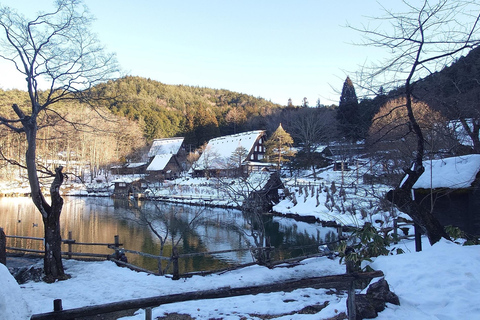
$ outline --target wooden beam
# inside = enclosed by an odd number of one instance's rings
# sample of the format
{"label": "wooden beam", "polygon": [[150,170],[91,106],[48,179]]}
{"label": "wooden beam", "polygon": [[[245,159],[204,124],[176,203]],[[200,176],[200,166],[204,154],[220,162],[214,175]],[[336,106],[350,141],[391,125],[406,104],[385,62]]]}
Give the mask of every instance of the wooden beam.
{"label": "wooden beam", "polygon": [[371,279],[384,276],[383,271],[375,271],[366,273],[333,275],[329,276],[309,278],[297,280],[292,280],[276,283],[256,286],[235,288],[227,287],[203,291],[199,291],[182,293],[116,302],[101,305],[89,306],[66,310],[32,315],[31,320],[66,320],[128,310],[135,309],[141,309],[151,307],[157,307],[164,304],[195,300],[224,298],[245,295],[275,292],[282,291],[291,291],[302,288],[338,288],[342,289],[347,288],[352,281],[359,279]]}

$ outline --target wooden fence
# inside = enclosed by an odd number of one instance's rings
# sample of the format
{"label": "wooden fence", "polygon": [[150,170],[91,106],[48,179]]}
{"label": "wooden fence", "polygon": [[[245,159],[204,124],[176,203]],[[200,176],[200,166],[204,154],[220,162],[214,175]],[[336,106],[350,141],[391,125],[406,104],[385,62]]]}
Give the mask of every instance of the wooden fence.
{"label": "wooden fence", "polygon": [[[160,262],[165,261],[169,263],[167,269],[172,270],[172,279],[177,280],[181,277],[189,277],[195,275],[203,275],[214,272],[220,272],[229,270],[236,268],[257,264],[259,261],[243,264],[218,270],[191,272],[181,275],[179,269],[179,260],[192,257],[199,256],[215,255],[228,253],[249,251],[252,255],[259,252],[264,253],[265,261],[262,262],[269,265],[275,264],[271,259],[271,254],[276,248],[272,246],[247,248],[195,253],[179,254],[174,249],[171,257],[163,256],[122,248],[122,243],[120,243],[118,235],[115,234],[113,243],[88,243],[78,242],[72,238],[72,232],[68,231],[68,239],[63,239],[62,242],[67,245],[67,251],[62,251],[62,255],[66,258],[77,258],[105,260],[111,260],[118,264],[129,268],[133,270],[153,274],[164,274]],[[8,238],[15,239],[25,239],[37,241],[43,241],[45,238],[20,236],[15,236],[5,235],[3,242],[0,236],[0,263],[2,262],[1,257],[6,255],[6,249],[10,252],[19,252],[38,255],[44,254],[44,250],[23,248],[8,246],[4,245],[4,249],[2,251],[2,243],[6,243]],[[140,256],[156,260],[159,267],[158,272],[154,272],[150,270],[131,264],[122,259],[126,253]],[[106,254],[82,252],[75,252],[74,246],[103,246],[112,250],[112,254]],[[317,248],[320,244],[311,244],[296,247],[288,248],[292,250]],[[314,256],[314,253],[309,256]],[[298,257],[297,260],[303,257]],[[338,242],[338,240],[331,243]]]}
{"label": "wooden fence", "polygon": [[349,273],[337,275],[290,280],[257,286],[233,288],[227,287],[223,287],[211,290],[199,291],[174,294],[115,302],[101,305],[89,306],[66,310],[62,310],[62,301],[57,299],[53,301],[54,311],[40,314],[36,314],[31,317],[31,320],[67,320],[79,318],[90,317],[132,310],[145,309],[145,320],[152,320],[152,315],[151,308],[172,303],[196,300],[225,298],[230,297],[282,291],[291,291],[302,288],[335,288],[348,291],[349,301],[347,305],[348,319],[351,320],[356,319],[355,299],[354,301],[356,283],[364,283],[357,288],[362,289],[371,281],[371,279],[384,276],[383,271],[373,271],[375,272],[357,273]]}

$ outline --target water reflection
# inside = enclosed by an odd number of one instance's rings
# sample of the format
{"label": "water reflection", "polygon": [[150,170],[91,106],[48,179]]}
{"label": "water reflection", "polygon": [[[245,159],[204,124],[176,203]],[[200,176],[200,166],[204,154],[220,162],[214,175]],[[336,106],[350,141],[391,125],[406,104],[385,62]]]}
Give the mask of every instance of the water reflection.
{"label": "water reflection", "polygon": [[[178,248],[179,254],[249,248],[254,242],[251,236],[251,228],[241,211],[168,204],[150,201],[138,202],[106,198],[87,198],[67,197],[61,217],[61,232],[64,239],[68,238],[68,231],[72,231],[72,238],[79,242],[113,243],[115,235],[119,235],[120,241],[126,249],[170,257],[174,246]],[[291,247],[321,242],[333,230],[319,226],[298,222],[285,218],[279,218],[266,215],[262,217],[265,228],[265,236],[270,239],[271,245],[282,250],[275,250],[276,259],[283,259],[316,252],[317,248],[314,244],[309,250],[302,249],[290,250]],[[17,235],[35,237],[43,237],[43,226],[40,215],[35,209],[30,198],[0,198],[0,225],[7,235]],[[197,256],[179,260],[180,273],[224,268],[232,264],[244,263],[253,261],[250,251],[216,254],[212,256]],[[153,271],[158,272],[157,260],[133,254],[127,254],[129,262]],[[9,238],[6,246],[43,250],[43,243],[39,241]],[[109,254],[113,252],[105,246],[75,246],[73,251]],[[163,263],[161,268],[166,268],[167,264]]]}

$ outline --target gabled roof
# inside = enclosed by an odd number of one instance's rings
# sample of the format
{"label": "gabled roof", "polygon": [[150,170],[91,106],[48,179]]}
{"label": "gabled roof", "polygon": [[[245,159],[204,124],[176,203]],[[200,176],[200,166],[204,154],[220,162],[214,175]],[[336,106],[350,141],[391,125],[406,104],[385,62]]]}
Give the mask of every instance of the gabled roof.
{"label": "gabled roof", "polygon": [[153,157],[157,155],[164,154],[178,154],[179,151],[184,140],[184,138],[182,137],[176,137],[172,138],[156,139],[153,142],[151,147],[148,153],[148,157]]}
{"label": "gabled roof", "polygon": [[427,160],[423,162],[425,168],[424,172],[413,186],[414,189],[428,189],[445,188],[454,189],[467,188],[471,186],[480,170],[480,154],[472,154],[463,156],[447,158],[438,160]]}
{"label": "gabled roof", "polygon": [[159,171],[164,170],[166,166],[172,157],[172,154],[163,154],[159,155],[155,155],[152,161],[147,168],[146,171]]}
{"label": "gabled roof", "polygon": [[[217,138],[211,139],[208,143],[204,151],[196,163],[196,170],[205,170],[207,165],[209,169],[225,169],[229,158],[231,157],[235,150],[239,147],[245,148],[247,151],[246,157],[250,152],[255,144],[255,143],[261,136],[265,134],[265,131],[261,130],[256,130],[232,135],[224,136]],[[242,159],[243,161],[247,159]]]}

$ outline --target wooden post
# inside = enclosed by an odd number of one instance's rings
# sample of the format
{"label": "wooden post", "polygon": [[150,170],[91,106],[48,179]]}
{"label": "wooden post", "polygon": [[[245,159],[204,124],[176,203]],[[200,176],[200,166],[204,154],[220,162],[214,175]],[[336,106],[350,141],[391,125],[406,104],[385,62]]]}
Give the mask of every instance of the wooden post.
{"label": "wooden post", "polygon": [[0,228],[0,263],[6,265],[6,236],[4,232],[3,228]]}
{"label": "wooden post", "polygon": [[179,274],[178,256],[177,248],[175,246],[172,250],[172,254],[173,270],[173,275],[172,279],[174,280],[178,280],[180,279]]}
{"label": "wooden post", "polygon": [[152,320],[152,309],[153,308],[149,307],[145,309],[145,320]]}
{"label": "wooden post", "polygon": [[394,218],[393,223],[393,232],[394,244],[398,244],[398,222],[397,218]]}
{"label": "wooden post", "polygon": [[[355,291],[355,282],[356,281],[352,280],[349,285],[348,291],[347,306],[347,310],[348,320],[356,320],[356,312]],[[349,275],[354,273],[355,272],[354,267],[354,263],[353,261],[346,258],[346,273]],[[347,247],[346,254],[349,249],[353,251],[353,248],[348,248]]]}
{"label": "wooden post", "polygon": [[119,239],[119,235],[114,235],[114,248],[115,252],[114,256],[116,260],[117,259],[119,258],[119,246],[120,248]]}
{"label": "wooden post", "polygon": [[71,259],[72,257],[72,239],[73,241],[72,235],[72,231],[69,231],[68,234],[68,259]]}
{"label": "wooden post", "polygon": [[62,300],[60,299],[55,299],[53,302],[54,306],[54,310],[55,312],[60,311],[64,310],[63,309],[62,304]]}
{"label": "wooden post", "polygon": [[338,226],[337,229],[338,238],[340,241],[343,237],[343,233],[342,235],[343,230],[342,226]]}
{"label": "wooden post", "polygon": [[414,224],[415,240],[415,244],[416,252],[418,252],[422,251],[421,233],[421,229],[420,228],[415,222]]}

